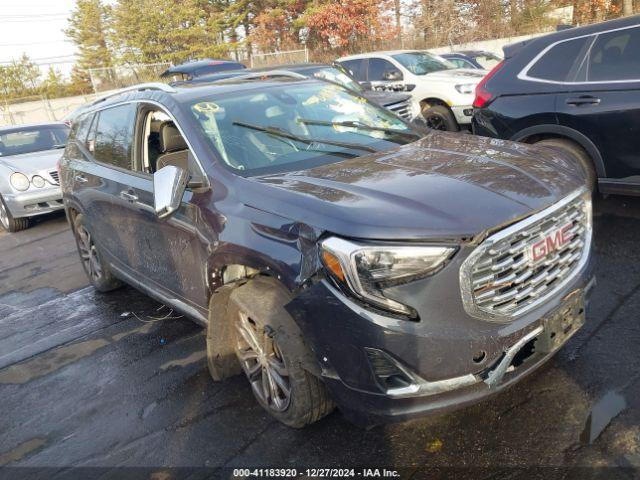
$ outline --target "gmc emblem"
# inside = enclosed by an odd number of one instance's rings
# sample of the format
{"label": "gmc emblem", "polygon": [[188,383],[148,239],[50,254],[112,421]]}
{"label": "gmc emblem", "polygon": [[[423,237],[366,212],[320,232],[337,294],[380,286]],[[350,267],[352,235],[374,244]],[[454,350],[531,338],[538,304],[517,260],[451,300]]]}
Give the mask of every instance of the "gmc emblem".
{"label": "gmc emblem", "polygon": [[536,263],[543,259],[552,253],[560,249],[571,241],[574,235],[568,231],[573,227],[573,223],[569,223],[559,228],[554,230],[530,247],[529,255],[533,263]]}

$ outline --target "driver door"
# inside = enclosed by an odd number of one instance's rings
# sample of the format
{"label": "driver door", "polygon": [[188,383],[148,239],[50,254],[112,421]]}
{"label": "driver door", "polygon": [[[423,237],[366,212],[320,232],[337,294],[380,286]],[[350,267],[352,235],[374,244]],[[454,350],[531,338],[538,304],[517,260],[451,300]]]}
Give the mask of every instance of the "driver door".
{"label": "driver door", "polygon": [[373,90],[397,90],[401,86],[404,79],[401,71],[388,60],[380,58],[369,58],[368,64],[367,77],[368,81],[371,83]]}

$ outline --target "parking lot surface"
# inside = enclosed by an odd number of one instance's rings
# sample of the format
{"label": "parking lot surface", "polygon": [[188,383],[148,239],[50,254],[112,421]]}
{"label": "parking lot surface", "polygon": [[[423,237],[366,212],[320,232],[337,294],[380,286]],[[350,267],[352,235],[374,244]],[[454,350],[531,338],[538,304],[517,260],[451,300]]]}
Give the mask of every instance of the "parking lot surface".
{"label": "parking lot surface", "polygon": [[[268,416],[253,399],[248,383],[241,377],[214,384],[206,370],[205,339],[201,328],[129,287],[107,294],[98,294],[88,287],[64,215],[46,216],[28,230],[13,235],[0,230],[0,396],[3,412],[0,418],[0,466],[43,467],[101,467],[136,466],[213,467],[394,466],[418,473],[422,467],[469,467],[491,469],[537,466],[611,467],[640,468],[640,320],[640,248],[640,200],[619,197],[596,201],[595,230],[598,284],[593,293],[586,325],[545,367],[515,387],[479,405],[446,415],[365,430],[351,425],[337,412],[305,430],[290,430]],[[595,440],[582,431],[595,404],[608,394],[627,407],[594,409],[593,427],[610,422],[606,411],[622,410]]]}

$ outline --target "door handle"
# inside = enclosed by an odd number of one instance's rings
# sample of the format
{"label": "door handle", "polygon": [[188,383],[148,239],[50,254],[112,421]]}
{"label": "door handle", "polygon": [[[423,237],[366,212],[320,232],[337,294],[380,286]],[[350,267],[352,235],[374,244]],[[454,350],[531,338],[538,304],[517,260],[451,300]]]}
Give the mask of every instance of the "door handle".
{"label": "door handle", "polygon": [[601,103],[601,99],[595,97],[589,96],[582,96],[580,97],[567,99],[566,102],[567,104],[573,106],[594,105],[598,105]]}
{"label": "door handle", "polygon": [[138,200],[138,196],[128,191],[123,191],[121,192],[120,193],[120,197],[125,200],[132,203],[137,201]]}
{"label": "door handle", "polygon": [[88,179],[82,174],[79,174],[75,175],[75,180],[80,183],[87,183],[88,181]]}

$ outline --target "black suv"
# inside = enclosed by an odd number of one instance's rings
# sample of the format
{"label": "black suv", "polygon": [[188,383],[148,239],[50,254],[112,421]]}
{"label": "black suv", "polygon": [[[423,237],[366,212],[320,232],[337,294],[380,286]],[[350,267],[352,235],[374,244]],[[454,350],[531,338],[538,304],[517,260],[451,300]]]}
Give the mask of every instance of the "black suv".
{"label": "black suv", "polygon": [[627,18],[564,31],[505,47],[505,61],[494,69],[477,87],[473,123],[475,134],[532,143],[539,143],[569,152],[579,160],[593,184],[597,181],[601,193],[640,194],[640,16]]}
{"label": "black suv", "polygon": [[336,84],[314,79],[270,79],[186,86],[144,85],[97,102],[76,117],[60,167],[64,202],[86,273],[98,291],[108,291],[126,282],[206,326],[209,368],[215,380],[244,371],[260,404],[283,423],[299,428],[324,416],[336,404],[353,419],[371,423],[450,409],[476,402],[520,380],[547,360],[584,322],[584,299],[590,285],[591,205],[583,174],[561,153],[493,139],[418,130],[395,115]]}

